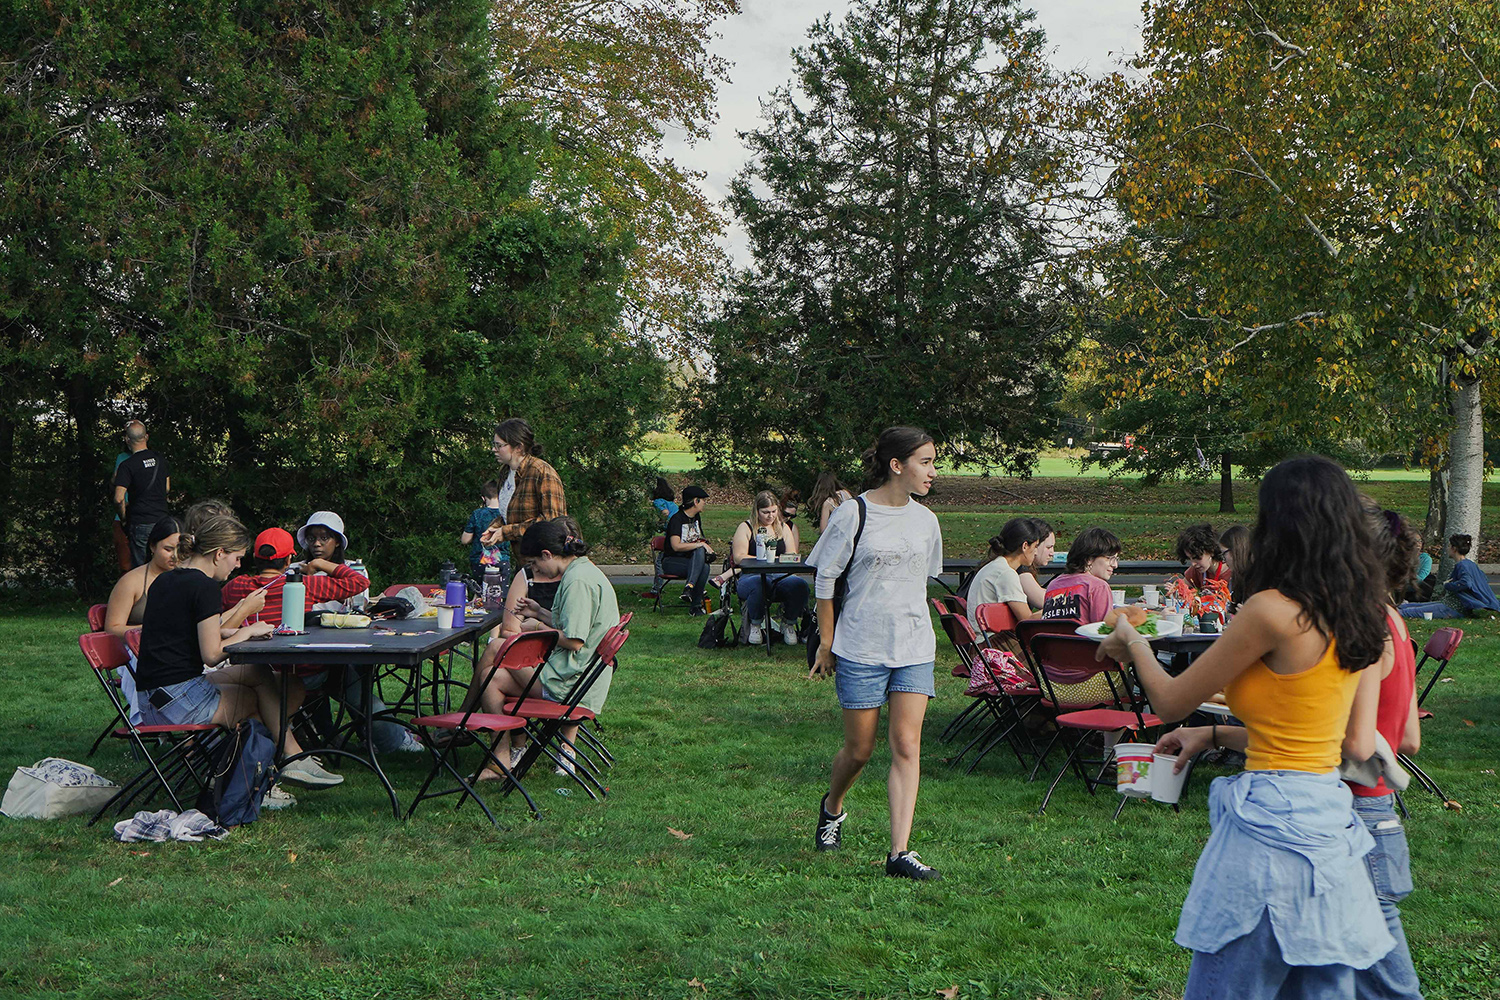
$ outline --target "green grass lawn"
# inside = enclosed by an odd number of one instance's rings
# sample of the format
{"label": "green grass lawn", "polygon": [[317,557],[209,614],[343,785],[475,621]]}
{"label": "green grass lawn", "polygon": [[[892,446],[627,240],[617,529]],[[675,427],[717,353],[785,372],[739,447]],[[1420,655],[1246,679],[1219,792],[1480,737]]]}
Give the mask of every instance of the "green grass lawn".
{"label": "green grass lawn", "polygon": [[[78,819],[50,822],[0,820],[0,847],[11,868],[0,882],[0,994],[9,997],[277,998],[476,997],[927,997],[956,984],[961,997],[1135,998],[1180,996],[1188,958],[1170,939],[1206,831],[1207,768],[1188,785],[1182,813],[1137,802],[1112,824],[1113,793],[1090,797],[1074,779],[1064,783],[1043,819],[1034,815],[1045,785],[1026,782],[1015,760],[995,753],[971,776],[947,769],[937,734],[963,703],[957,680],[945,679],[930,711],[914,845],[945,879],[922,885],[884,879],[886,755],[880,751],[850,797],[843,852],[819,856],[810,843],[816,807],[839,738],[832,687],[803,679],[801,649],[697,651],[698,624],[675,609],[654,615],[625,589],[620,604],[639,611],[605,719],[618,761],[605,802],[557,794],[561,779],[538,775],[529,782],[545,814],[530,822],[517,801],[501,807],[508,831],[493,831],[476,808],[427,803],[411,822],[394,822],[375,781],[356,769],[339,789],[298,793],[300,805],[239,830],[222,843],[122,845]],[[1409,827],[1417,889],[1404,907],[1414,955],[1429,998],[1493,997],[1500,977],[1500,785],[1494,773],[1500,685],[1500,627],[1473,621],[1451,672],[1428,701],[1438,717],[1424,727],[1422,762],[1464,806],[1456,813],[1414,790]],[[76,644],[83,607],[8,609],[0,618],[5,667],[0,673],[0,766],[8,768],[52,754],[80,759],[106,713]],[[409,796],[425,774],[424,758],[400,755],[389,763],[398,788]],[[110,747],[94,763],[117,779],[133,772],[129,758]]]}

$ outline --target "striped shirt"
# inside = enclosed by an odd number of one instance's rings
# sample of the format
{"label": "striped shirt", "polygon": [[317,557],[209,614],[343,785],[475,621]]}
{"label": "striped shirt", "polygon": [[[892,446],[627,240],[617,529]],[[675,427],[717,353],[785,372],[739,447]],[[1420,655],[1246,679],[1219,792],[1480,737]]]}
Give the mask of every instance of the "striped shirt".
{"label": "striped shirt", "polygon": [[[368,589],[369,583],[367,577],[344,564],[338,564],[334,573],[327,575],[313,575],[302,577],[301,581],[305,586],[305,612],[317,603],[345,600]],[[267,578],[247,574],[231,578],[221,592],[222,607],[227,610],[258,588],[265,585]],[[249,620],[281,625],[282,620],[282,594],[286,579],[285,575],[272,578],[266,593],[266,606]]]}

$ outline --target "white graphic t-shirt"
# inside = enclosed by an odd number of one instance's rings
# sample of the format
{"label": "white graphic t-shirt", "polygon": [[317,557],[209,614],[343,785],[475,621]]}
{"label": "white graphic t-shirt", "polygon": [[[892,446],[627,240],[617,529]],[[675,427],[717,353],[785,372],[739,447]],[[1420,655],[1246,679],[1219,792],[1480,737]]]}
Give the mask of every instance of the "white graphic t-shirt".
{"label": "white graphic t-shirt", "polygon": [[[833,653],[847,660],[896,668],[934,661],[936,641],[927,604],[928,579],[942,573],[942,541],[938,521],[932,512],[914,500],[901,507],[888,507],[874,502],[864,493],[867,510],[866,523],[846,579],[846,597],[835,627]],[[858,503],[851,498],[837,508],[806,562],[817,567],[815,593],[818,598],[832,598],[835,581],[848,562],[858,524]]]}

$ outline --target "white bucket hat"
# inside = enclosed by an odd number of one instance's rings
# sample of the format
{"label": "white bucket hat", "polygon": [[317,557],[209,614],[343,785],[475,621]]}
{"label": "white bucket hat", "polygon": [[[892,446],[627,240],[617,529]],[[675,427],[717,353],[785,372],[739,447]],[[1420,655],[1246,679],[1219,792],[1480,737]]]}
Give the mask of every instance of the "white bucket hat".
{"label": "white bucket hat", "polygon": [[298,543],[303,549],[307,549],[306,534],[309,527],[316,526],[323,526],[338,536],[344,549],[348,549],[348,541],[344,531],[344,524],[340,516],[330,511],[318,511],[309,516],[305,524],[297,530],[296,537]]}

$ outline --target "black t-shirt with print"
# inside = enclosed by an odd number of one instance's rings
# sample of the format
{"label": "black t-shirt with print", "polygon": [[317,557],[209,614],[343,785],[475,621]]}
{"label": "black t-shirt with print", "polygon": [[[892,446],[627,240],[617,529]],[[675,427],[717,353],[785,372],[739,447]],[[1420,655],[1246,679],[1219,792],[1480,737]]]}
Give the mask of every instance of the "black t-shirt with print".
{"label": "black t-shirt with print", "polygon": [[165,573],[153,583],[143,620],[136,676],[137,688],[146,690],[186,681],[203,674],[205,666],[198,635],[198,623],[209,618],[218,619],[221,609],[221,589],[219,584],[200,570],[183,567]]}
{"label": "black t-shirt with print", "polygon": [[669,518],[664,534],[668,540],[663,555],[670,557],[691,557],[692,549],[685,550],[673,548],[672,539],[680,543],[690,542],[702,539],[701,515],[689,516],[680,510]]}
{"label": "black t-shirt with print", "polygon": [[166,486],[170,476],[169,462],[164,457],[148,448],[130,454],[117,468],[114,483],[118,487],[125,487],[129,495],[127,518],[130,525],[154,524],[168,514]]}

